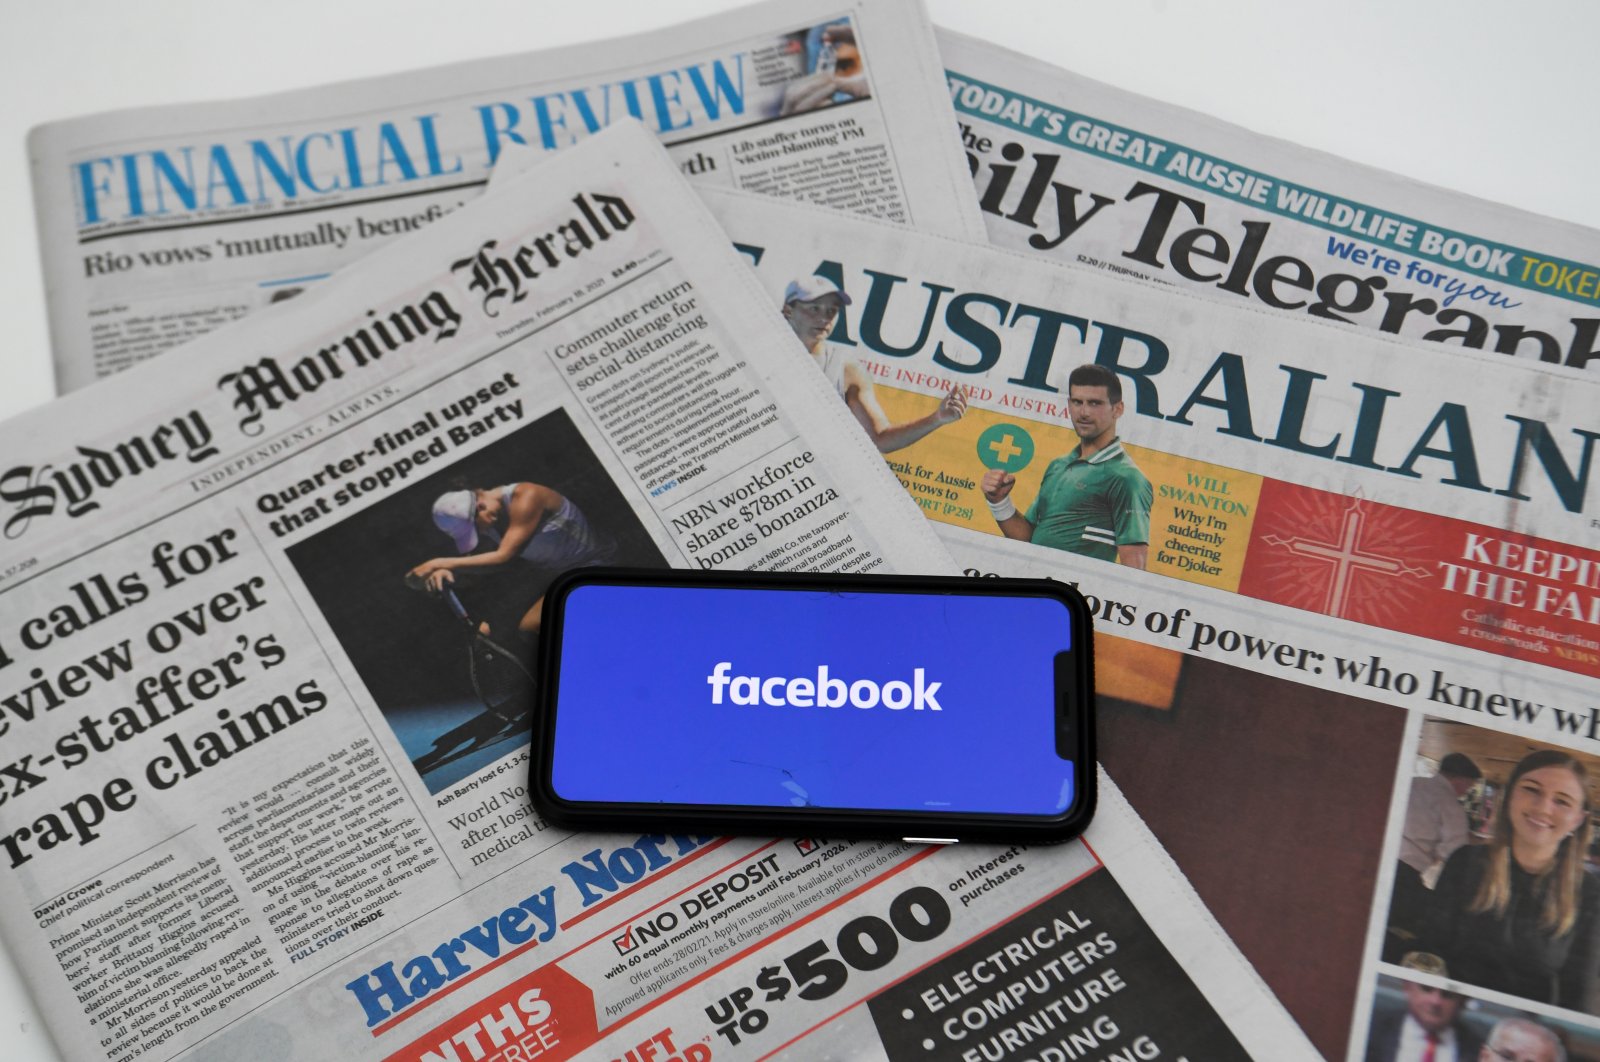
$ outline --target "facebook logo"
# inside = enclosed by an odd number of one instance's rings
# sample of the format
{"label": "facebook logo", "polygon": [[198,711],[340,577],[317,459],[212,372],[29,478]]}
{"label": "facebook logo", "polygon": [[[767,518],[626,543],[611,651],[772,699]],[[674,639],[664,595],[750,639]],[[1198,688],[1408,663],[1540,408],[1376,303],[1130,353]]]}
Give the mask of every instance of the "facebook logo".
{"label": "facebook logo", "polygon": [[868,709],[880,705],[891,710],[943,711],[936,696],[943,682],[927,683],[923,667],[913,669],[911,681],[893,680],[882,684],[870,679],[860,679],[849,682],[830,676],[828,665],[818,666],[814,680],[806,677],[787,677],[730,676],[731,661],[717,663],[706,681],[712,688],[712,704],[724,704],[724,691],[728,693],[728,704],[751,706],[761,704],[776,707],[843,707],[847,702],[857,708]]}

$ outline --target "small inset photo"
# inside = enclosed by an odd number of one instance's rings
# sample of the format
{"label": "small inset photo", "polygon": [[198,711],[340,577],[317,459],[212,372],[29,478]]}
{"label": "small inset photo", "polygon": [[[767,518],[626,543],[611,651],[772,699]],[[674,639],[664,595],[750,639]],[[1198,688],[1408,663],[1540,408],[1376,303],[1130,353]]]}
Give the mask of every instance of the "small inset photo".
{"label": "small inset photo", "polygon": [[1364,1062],[1404,1062],[1429,1059],[1444,1062],[1600,1062],[1600,1030],[1579,1023],[1537,1014],[1476,998],[1425,981],[1380,975],[1376,988]]}
{"label": "small inset photo", "polygon": [[598,565],[665,566],[664,558],[570,418],[560,409],[449,465],[288,549],[289,557],[430,793],[436,793],[516,749],[529,738],[537,637],[545,592],[555,576],[568,569]]}
{"label": "small inset photo", "polygon": [[847,17],[791,34],[784,41],[785,48],[796,60],[801,73],[786,85],[778,110],[779,117],[811,112],[832,105],[870,98],[871,91],[862,54],[857,42],[854,25]]}
{"label": "small inset photo", "polygon": [[1593,824],[1600,759],[1572,750],[1445,719],[1425,719],[1407,792],[1400,847],[1387,918],[1383,960],[1456,982],[1587,1014],[1600,1013],[1600,859]]}

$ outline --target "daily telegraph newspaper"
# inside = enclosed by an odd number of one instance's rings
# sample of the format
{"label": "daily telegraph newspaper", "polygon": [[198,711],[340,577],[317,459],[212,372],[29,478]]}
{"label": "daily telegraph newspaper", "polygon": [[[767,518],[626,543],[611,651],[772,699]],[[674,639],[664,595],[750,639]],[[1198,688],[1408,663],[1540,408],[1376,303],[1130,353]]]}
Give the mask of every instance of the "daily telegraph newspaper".
{"label": "daily telegraph newspaper", "polygon": [[1389,334],[1540,363],[1575,377],[1600,373],[1600,233],[1428,185],[1226,124],[1208,116],[1130,94],[968,36],[939,29],[938,39],[966,153],[992,243],[1114,273],[1168,283],[1218,300],[1300,316],[1348,322]]}
{"label": "daily telegraph newspaper", "polygon": [[[377,1059],[413,1062],[794,1057],[974,1058],[1025,1043],[1042,1058],[1303,1058],[1313,1053],[1110,784],[1086,841],[1045,849],[725,838],[686,834],[579,836],[550,829],[526,803],[528,638],[553,571],[591,563],[951,573],[953,563],[766,304],[758,285],[650,133],[632,122],[599,135],[294,301],[0,427],[0,732],[7,742],[0,800],[0,924],[68,1059]],[[616,770],[653,754],[617,733]]]}
{"label": "daily telegraph newspaper", "polygon": [[[1049,576],[1077,583],[1096,611],[1101,761],[1228,931],[1325,1056],[1359,1058],[1396,1024],[1394,1003],[1436,992],[1483,1039],[1500,1020],[1536,1023],[1590,1053],[1600,1045],[1600,897],[1588,822],[1600,773],[1600,551],[1595,550],[1600,384],[1542,365],[1407,343],[1342,325],[1297,321],[1026,257],[714,189],[705,197],[783,315],[861,424],[922,425],[920,436],[878,434],[886,462],[969,575]],[[1576,922],[1541,926],[1551,864],[1528,855],[1548,841],[1564,845]],[[1508,880],[1507,905],[1481,907],[1476,888],[1514,844],[1527,860]],[[1446,782],[1469,759],[1461,802]],[[1004,689],[1004,661],[991,661],[997,689]]]}
{"label": "daily telegraph newspaper", "polygon": [[395,237],[435,221],[480,193],[490,168],[506,145],[558,150],[623,117],[636,117],[660,135],[684,173],[698,181],[826,204],[952,234],[982,233],[957,147],[930,26],[918,0],[775,0],[648,34],[243,100],[117,112],[40,126],[29,141],[58,387],[69,391],[295,293]]}

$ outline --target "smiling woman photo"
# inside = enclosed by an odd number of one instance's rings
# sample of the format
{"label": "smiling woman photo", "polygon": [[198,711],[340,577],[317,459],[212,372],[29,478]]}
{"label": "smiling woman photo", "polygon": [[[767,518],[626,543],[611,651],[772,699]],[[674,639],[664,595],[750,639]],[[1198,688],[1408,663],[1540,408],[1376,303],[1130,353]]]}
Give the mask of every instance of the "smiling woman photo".
{"label": "smiling woman photo", "polygon": [[1600,953],[1595,936],[1600,930],[1600,885],[1584,866],[1590,835],[1590,806],[1585,765],[1562,750],[1548,749],[1529,754],[1516,765],[1499,803],[1489,844],[1460,847],[1446,862],[1434,891],[1434,904],[1424,936],[1426,948],[1444,961],[1448,978],[1533,1000],[1583,1010],[1593,1007]]}

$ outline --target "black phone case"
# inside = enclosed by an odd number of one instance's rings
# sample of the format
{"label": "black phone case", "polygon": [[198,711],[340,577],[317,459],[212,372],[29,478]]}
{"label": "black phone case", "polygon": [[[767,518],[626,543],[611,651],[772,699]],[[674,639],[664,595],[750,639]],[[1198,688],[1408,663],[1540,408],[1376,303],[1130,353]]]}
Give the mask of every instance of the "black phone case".
{"label": "black phone case", "polygon": [[[1059,843],[1080,835],[1090,822],[1097,805],[1092,616],[1081,595],[1071,586],[1050,580],[745,572],[592,567],[572,570],[557,577],[546,592],[540,636],[530,762],[530,795],[535,808],[553,825],[572,830],[686,832],[751,835],[897,839],[932,842]],[[558,797],[553,790],[553,740],[565,599],[573,589],[587,584],[896,592],[951,592],[967,595],[1044,595],[1065,602],[1085,637],[1079,640],[1069,683],[1072,757],[1079,765],[1079,799],[1065,814],[1053,817],[966,813],[893,812],[822,808],[758,808],[741,806],[571,802]]]}

